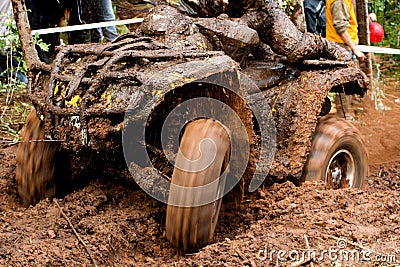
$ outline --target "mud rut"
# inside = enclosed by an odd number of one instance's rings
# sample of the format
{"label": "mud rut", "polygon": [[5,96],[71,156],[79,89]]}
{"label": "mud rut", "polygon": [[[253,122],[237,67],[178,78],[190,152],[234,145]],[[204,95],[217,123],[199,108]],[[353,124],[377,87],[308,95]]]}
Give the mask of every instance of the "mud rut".
{"label": "mud rut", "polygon": [[[276,266],[276,256],[263,258],[265,251],[315,249],[320,252],[324,250],[337,249],[338,237],[346,240],[346,248],[357,251],[372,250],[371,255],[394,256],[400,261],[400,168],[399,153],[387,150],[379,150],[379,144],[384,140],[395,148],[399,146],[397,134],[400,130],[389,123],[394,117],[399,118],[400,108],[392,103],[392,110],[384,113],[374,111],[369,103],[364,103],[363,110],[358,110],[356,126],[368,137],[367,145],[372,155],[367,190],[326,190],[322,184],[306,184],[298,188],[289,182],[262,188],[238,205],[223,205],[212,244],[193,254],[185,255],[173,248],[166,239],[165,226],[166,207],[148,196],[134,184],[123,178],[100,176],[95,177],[87,184],[78,188],[63,198],[57,200],[59,208],[54,201],[44,200],[34,207],[24,208],[18,198],[15,180],[15,149],[9,148],[0,150],[0,266],[94,266],[93,261],[100,266]],[[344,266],[379,266],[378,261],[337,261]],[[315,262],[313,266],[331,266],[334,261],[326,257],[320,262]],[[387,153],[391,153],[391,159],[398,160],[379,164],[379,159],[388,159]],[[277,266],[291,266],[293,261],[281,261]],[[85,242],[86,248],[78,239],[77,235]]]}

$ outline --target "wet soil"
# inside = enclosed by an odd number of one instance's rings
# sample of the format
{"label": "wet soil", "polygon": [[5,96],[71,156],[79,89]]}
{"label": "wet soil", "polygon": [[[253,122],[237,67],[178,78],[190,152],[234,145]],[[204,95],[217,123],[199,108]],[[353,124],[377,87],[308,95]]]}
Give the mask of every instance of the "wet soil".
{"label": "wet soil", "polygon": [[397,122],[400,117],[400,100],[399,82],[387,81],[384,92],[386,97],[382,101],[387,110],[377,111],[368,94],[355,109],[355,123],[363,134],[369,151],[370,171],[368,178],[368,188],[364,190],[326,190],[322,184],[307,184],[297,187],[289,182],[262,188],[238,205],[223,205],[212,244],[194,253],[186,255],[172,247],[165,237],[165,206],[148,196],[133,183],[123,178],[100,176],[61,199],[44,200],[32,207],[24,208],[17,195],[15,180],[15,147],[0,149],[0,266],[298,266],[312,266],[300,258],[303,253],[313,251],[315,256],[313,266],[384,266],[390,261],[396,260],[400,263],[400,126]]}

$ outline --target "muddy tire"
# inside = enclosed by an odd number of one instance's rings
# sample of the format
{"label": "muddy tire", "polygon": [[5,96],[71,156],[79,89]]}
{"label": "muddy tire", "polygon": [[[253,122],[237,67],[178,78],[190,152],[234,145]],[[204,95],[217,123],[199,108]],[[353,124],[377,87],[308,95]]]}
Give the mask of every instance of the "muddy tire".
{"label": "muddy tire", "polygon": [[[17,163],[16,170],[16,180],[18,188],[18,192],[22,200],[23,204],[27,206],[36,204],[41,199],[54,196],[56,192],[55,175],[55,157],[57,149],[57,144],[49,142],[24,142],[19,144],[16,154]],[[32,110],[27,117],[25,124],[21,132],[21,141],[37,140],[41,140],[45,139],[43,124],[39,119],[37,115],[36,110]]]}
{"label": "muddy tire", "polygon": [[[178,205],[168,205],[166,215],[166,235],[169,241],[176,247],[185,251],[192,251],[202,247],[210,243],[215,229],[222,200],[230,154],[230,142],[228,130],[217,121],[210,119],[201,119],[191,122],[186,126],[180,142],[180,150],[176,160],[172,178],[172,183],[176,185],[188,187],[200,187],[208,184],[222,176],[217,182],[212,184],[212,189],[196,191],[195,194],[182,190],[170,190],[169,197],[169,204],[172,198],[179,201]],[[212,140],[216,147],[216,152],[212,162],[205,168],[201,167],[200,159],[202,154],[199,150],[202,141],[208,138]],[[200,199],[210,194],[216,200],[206,205],[198,206],[188,206],[187,203],[194,199]],[[207,154],[208,150],[202,150],[203,154]],[[200,170],[195,172],[192,170]]]}
{"label": "muddy tire", "polygon": [[352,123],[343,119],[331,117],[326,117],[321,119],[314,134],[310,155],[305,167],[303,174],[303,181],[315,181],[322,180],[326,183],[327,188],[363,188],[365,184],[366,176],[368,172],[367,153],[361,134]]}

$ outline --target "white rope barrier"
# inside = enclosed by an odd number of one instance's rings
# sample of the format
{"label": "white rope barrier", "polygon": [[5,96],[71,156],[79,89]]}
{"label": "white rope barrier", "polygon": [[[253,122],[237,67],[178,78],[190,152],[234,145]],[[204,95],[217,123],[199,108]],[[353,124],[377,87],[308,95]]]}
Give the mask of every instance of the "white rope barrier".
{"label": "white rope barrier", "polygon": [[[121,20],[116,21],[112,21],[96,23],[69,26],[61,27],[50,28],[37,30],[31,30],[32,35],[39,34],[44,34],[57,33],[74,31],[92,29],[97,28],[101,28],[111,26],[134,24],[143,22],[144,18],[135,18],[131,19]],[[400,49],[397,49],[381,47],[361,45],[357,45],[357,47],[360,51],[369,53],[370,52],[374,53],[389,54],[400,54]]]}
{"label": "white rope barrier", "polygon": [[78,25],[51,28],[36,30],[32,30],[32,35],[39,34],[44,34],[57,33],[74,31],[92,29],[97,28],[101,28],[111,26],[123,25],[130,24],[141,23],[143,20],[143,18],[133,18],[135,19],[130,19],[114,21],[103,22],[97,23]]}
{"label": "white rope barrier", "polygon": [[400,54],[400,49],[396,49],[383,47],[372,46],[360,45],[356,45],[356,46],[360,51],[369,53],[370,52],[374,53],[387,54]]}

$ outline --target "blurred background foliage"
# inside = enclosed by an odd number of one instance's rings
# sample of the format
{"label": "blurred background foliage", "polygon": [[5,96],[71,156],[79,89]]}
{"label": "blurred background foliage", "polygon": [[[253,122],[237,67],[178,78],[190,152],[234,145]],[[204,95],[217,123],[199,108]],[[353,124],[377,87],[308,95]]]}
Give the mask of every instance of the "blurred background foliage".
{"label": "blurred background foliage", "polygon": [[[381,42],[372,44],[378,46],[389,47],[393,48],[400,49],[400,0],[368,0],[368,12],[377,14],[377,22],[383,26],[385,32],[384,37]],[[384,66],[383,73],[388,76],[393,76],[400,79],[400,55],[384,55],[380,55],[380,64]]]}

